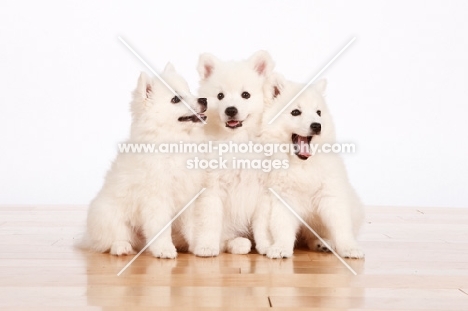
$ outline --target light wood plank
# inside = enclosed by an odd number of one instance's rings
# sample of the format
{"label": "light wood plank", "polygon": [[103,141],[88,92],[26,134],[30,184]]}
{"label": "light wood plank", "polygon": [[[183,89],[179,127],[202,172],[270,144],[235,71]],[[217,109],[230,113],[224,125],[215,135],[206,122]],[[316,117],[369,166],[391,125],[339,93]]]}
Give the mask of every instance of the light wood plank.
{"label": "light wood plank", "polygon": [[145,253],[136,260],[122,276],[116,277],[117,272],[133,257],[128,256],[118,257],[107,254],[96,254],[76,249],[74,245],[84,232],[87,206],[0,206],[0,307],[4,310],[142,310],[155,307],[159,310],[223,310],[232,307],[248,310],[440,310],[468,310],[468,209],[379,207],[367,207],[367,220],[360,236],[361,243],[366,253],[366,260],[346,260],[360,275],[354,276],[332,255],[297,249],[292,259],[272,260],[254,253],[247,255],[224,254],[214,258],[199,258],[189,254],[180,254],[176,260],[162,260]]}
{"label": "light wood plank", "polygon": [[403,298],[397,296],[388,298],[360,297],[347,298],[339,297],[277,297],[269,297],[273,307],[285,308],[298,308],[303,307],[347,309],[374,310],[384,307],[395,310],[453,310],[466,311],[468,306],[468,300],[464,298],[435,298],[433,297],[425,298],[423,302],[419,297]]}

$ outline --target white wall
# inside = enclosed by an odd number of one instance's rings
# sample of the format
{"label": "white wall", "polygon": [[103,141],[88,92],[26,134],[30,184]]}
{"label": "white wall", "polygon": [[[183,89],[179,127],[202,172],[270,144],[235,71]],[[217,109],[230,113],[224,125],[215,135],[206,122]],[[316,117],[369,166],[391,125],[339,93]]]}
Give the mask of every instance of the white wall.
{"label": "white wall", "polygon": [[129,1],[117,5],[115,1],[1,1],[0,10],[0,204],[87,204],[99,189],[103,176],[116,152],[116,143],[126,138],[130,120],[128,109],[130,94],[143,67],[116,38],[121,34],[159,71],[169,59],[184,74],[195,92],[198,79],[195,68],[199,53],[208,51],[224,59],[245,58],[258,49],[267,49],[277,62],[277,70],[293,80],[306,82],[354,35],[358,39],[324,75],[329,80],[328,101],[334,115],[340,140],[358,143],[358,152],[346,158],[351,179],[366,204],[416,206],[445,206],[468,207],[468,148],[466,133],[468,78],[468,1],[276,1],[259,1],[235,1],[227,6],[218,1],[163,1]]}

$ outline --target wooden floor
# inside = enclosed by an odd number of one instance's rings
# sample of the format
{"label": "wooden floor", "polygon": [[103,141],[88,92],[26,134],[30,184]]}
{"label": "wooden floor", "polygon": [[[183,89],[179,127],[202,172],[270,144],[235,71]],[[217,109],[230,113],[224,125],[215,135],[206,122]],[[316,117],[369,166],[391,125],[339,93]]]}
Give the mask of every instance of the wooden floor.
{"label": "wooden floor", "polygon": [[257,254],[243,255],[224,254],[216,258],[198,258],[189,254],[180,254],[176,260],[160,260],[143,253],[119,278],[117,274],[132,258],[88,253],[74,248],[73,244],[84,230],[86,207],[7,207],[0,207],[0,310],[143,310],[148,309],[167,310],[214,309],[271,310],[468,310],[468,209],[432,208],[368,208],[366,222],[360,237],[361,243],[366,252],[366,260],[346,260],[359,273],[356,277],[332,255],[298,250],[292,259],[271,260]]}

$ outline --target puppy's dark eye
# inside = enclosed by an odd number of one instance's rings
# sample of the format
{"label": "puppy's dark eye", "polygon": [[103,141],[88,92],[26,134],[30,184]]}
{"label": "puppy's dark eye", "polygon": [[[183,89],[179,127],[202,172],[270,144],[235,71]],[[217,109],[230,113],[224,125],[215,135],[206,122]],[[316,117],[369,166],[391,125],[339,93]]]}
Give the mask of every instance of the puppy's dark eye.
{"label": "puppy's dark eye", "polygon": [[217,96],[218,99],[221,100],[224,98],[224,94],[223,93],[219,93]]}
{"label": "puppy's dark eye", "polygon": [[293,116],[297,116],[301,115],[301,111],[297,109],[296,109],[292,111],[291,114]]}
{"label": "puppy's dark eye", "polygon": [[181,101],[179,97],[178,96],[174,96],[171,100],[171,103],[175,104],[180,102]]}
{"label": "puppy's dark eye", "polygon": [[242,98],[246,99],[250,98],[250,94],[247,92],[243,92],[241,95]]}
{"label": "puppy's dark eye", "polygon": [[321,115],[321,110],[317,110],[316,112],[320,117]]}

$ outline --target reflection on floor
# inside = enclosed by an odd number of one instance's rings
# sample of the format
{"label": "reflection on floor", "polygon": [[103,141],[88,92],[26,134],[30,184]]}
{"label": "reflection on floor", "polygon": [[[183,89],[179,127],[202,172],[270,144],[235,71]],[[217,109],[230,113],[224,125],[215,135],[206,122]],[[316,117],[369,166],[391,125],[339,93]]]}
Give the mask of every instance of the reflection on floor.
{"label": "reflection on floor", "polygon": [[356,277],[332,255],[312,252],[303,249],[297,250],[293,259],[272,260],[254,253],[247,255],[234,255],[224,254],[215,258],[198,258],[189,254],[180,254],[176,260],[160,260],[143,253],[119,278],[117,274],[131,258],[89,253],[73,248],[74,241],[83,233],[87,207],[81,206],[0,206],[0,308],[15,310],[99,310],[103,307],[110,310],[140,310],[155,306],[159,310],[189,309],[212,310],[229,308],[247,310],[349,310],[468,310],[468,209],[367,207],[367,218],[360,240],[366,254],[366,260],[346,260],[359,273]]}

